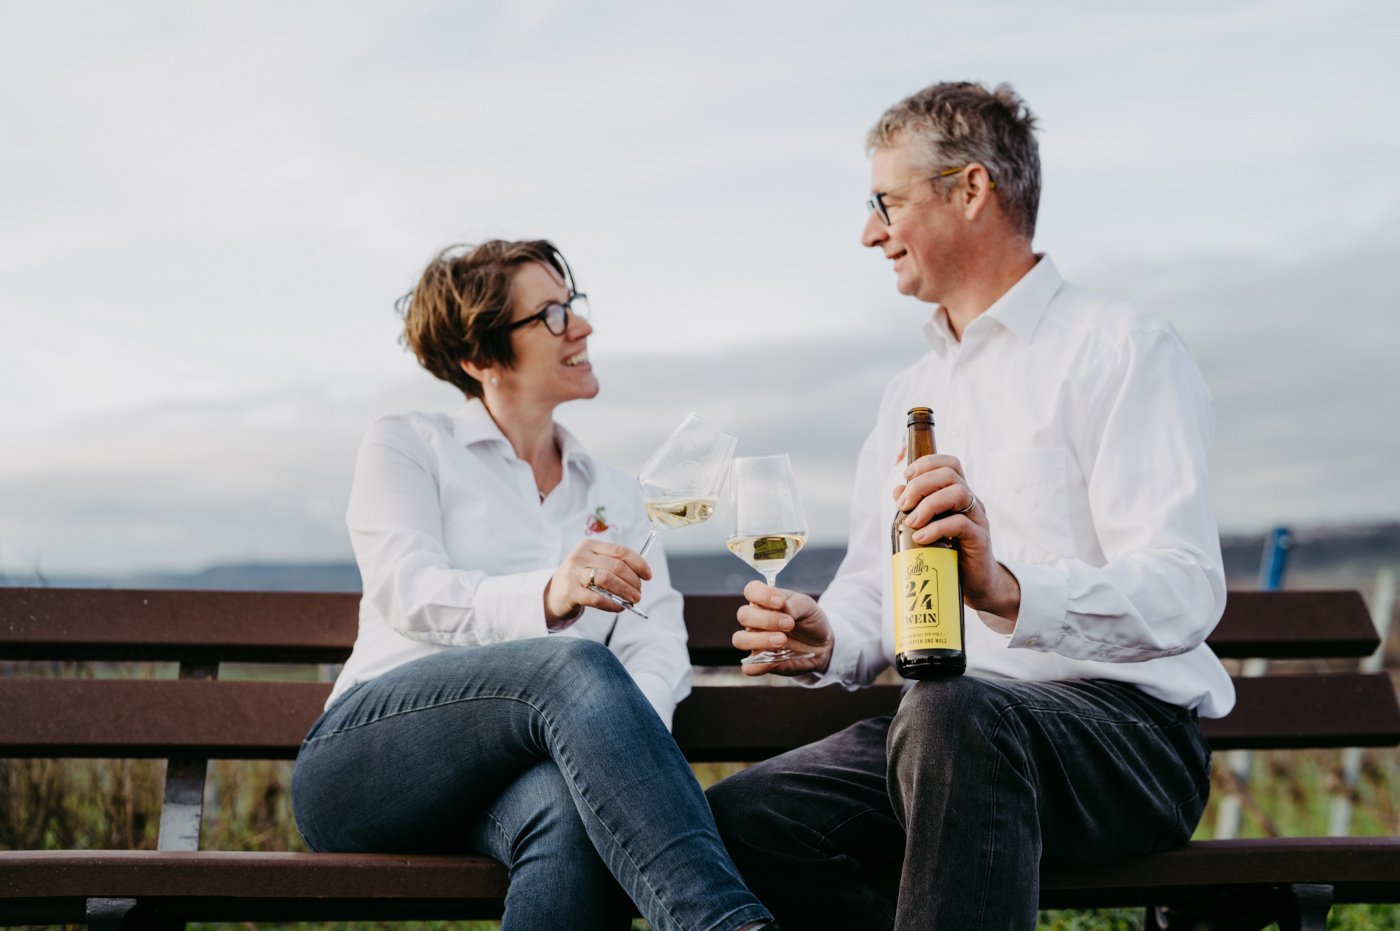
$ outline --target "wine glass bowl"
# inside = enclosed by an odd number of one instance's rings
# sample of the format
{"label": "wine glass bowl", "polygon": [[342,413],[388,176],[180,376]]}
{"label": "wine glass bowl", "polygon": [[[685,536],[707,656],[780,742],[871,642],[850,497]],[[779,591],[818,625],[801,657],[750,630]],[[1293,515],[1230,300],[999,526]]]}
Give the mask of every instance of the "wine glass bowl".
{"label": "wine glass bowl", "polygon": [[705,521],[712,515],[737,445],[737,438],[691,411],[666,441],[661,444],[638,473],[644,503],[653,528],[641,550],[643,554],[658,530],[678,528]]}
{"label": "wine glass bowl", "polygon": [[[695,412],[690,412],[670,435],[651,455],[638,474],[643,502],[652,527],[638,551],[643,557],[660,530],[678,528],[705,521],[713,514],[737,444],[737,437],[725,431]],[[615,594],[591,585],[595,591],[627,609],[639,614],[633,605]]]}
{"label": "wine glass bowl", "polygon": [[[776,586],[778,575],[806,543],[808,528],[797,493],[790,457],[785,454],[768,456],[735,458],[731,467],[731,492],[732,498],[727,545],[730,551],[763,576],[769,587]],[[769,663],[810,655],[803,651],[785,648],[758,652],[742,660],[744,664]]]}

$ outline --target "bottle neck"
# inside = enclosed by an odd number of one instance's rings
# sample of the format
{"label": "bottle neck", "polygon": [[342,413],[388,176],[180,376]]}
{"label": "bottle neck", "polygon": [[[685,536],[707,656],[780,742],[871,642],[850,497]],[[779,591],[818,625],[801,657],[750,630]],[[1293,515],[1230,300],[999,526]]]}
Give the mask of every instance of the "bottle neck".
{"label": "bottle neck", "polygon": [[909,425],[907,437],[907,463],[912,463],[918,459],[935,453],[933,424],[924,422],[917,422]]}

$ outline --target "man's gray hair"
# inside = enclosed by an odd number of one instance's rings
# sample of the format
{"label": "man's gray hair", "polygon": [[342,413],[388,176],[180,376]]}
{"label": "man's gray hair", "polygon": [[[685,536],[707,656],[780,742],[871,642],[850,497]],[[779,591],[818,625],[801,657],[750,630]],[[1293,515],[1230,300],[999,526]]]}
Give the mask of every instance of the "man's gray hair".
{"label": "man's gray hair", "polygon": [[995,185],[994,191],[1018,232],[1030,241],[1034,235],[1040,194],[1040,166],[1034,114],[1008,84],[999,84],[993,91],[975,82],[949,82],[932,85],[904,99],[886,111],[867,135],[867,154],[896,144],[910,143],[918,154],[920,170],[950,192],[962,176],[935,179],[939,172],[976,162],[984,166]]}

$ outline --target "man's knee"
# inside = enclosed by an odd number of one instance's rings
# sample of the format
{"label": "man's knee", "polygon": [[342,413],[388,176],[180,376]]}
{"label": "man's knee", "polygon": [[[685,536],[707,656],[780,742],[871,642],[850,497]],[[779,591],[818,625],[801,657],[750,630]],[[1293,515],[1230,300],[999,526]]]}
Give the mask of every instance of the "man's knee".
{"label": "man's knee", "polygon": [[1014,703],[1013,699],[985,681],[966,676],[918,681],[904,696],[890,728],[887,749],[891,772],[911,764],[923,767],[938,760],[995,748],[1004,734],[1008,711]]}

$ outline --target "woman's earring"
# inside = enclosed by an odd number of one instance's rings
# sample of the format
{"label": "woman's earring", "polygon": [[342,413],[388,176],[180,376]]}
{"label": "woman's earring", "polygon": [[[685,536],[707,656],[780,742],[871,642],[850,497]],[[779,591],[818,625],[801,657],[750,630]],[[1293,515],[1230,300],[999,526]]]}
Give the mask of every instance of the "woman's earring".
{"label": "woman's earring", "polygon": [[489,379],[489,383],[493,386],[499,386],[499,378],[493,374]]}

